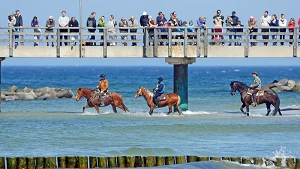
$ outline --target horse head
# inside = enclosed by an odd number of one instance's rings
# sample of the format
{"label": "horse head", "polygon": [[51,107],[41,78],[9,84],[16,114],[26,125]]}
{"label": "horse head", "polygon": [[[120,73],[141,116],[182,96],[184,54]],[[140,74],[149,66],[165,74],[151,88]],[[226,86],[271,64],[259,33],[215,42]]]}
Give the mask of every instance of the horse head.
{"label": "horse head", "polygon": [[135,95],[135,98],[137,98],[141,96],[142,96],[142,87],[139,87]]}
{"label": "horse head", "polygon": [[82,89],[83,88],[78,88],[76,91],[76,101],[79,101],[84,95]]}
{"label": "horse head", "polygon": [[249,87],[245,84],[241,82],[237,81],[233,81],[230,83],[231,89],[231,95],[235,95],[236,90],[237,90],[241,93],[243,92],[247,92]]}
{"label": "horse head", "polygon": [[231,95],[235,95],[236,89],[237,91],[236,85],[237,84],[233,81],[232,80],[230,84],[231,88]]}

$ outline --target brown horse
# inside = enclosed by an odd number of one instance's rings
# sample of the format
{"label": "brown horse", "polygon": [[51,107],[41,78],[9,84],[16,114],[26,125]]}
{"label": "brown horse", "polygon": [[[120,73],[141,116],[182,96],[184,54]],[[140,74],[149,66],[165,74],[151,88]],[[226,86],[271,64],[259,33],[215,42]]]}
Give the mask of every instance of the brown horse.
{"label": "brown horse", "polygon": [[[266,116],[268,116],[271,111],[270,106],[271,105],[272,105],[276,108],[273,111],[273,116],[277,114],[278,111],[280,116],[282,116],[280,108],[280,100],[277,94],[272,90],[268,88],[266,88],[266,89],[258,91],[257,94],[257,104],[263,104],[265,103],[267,108],[267,112]],[[249,116],[249,105],[251,105],[252,101],[252,95],[247,91],[249,91],[249,87],[245,84],[241,82],[235,81],[234,81],[230,83],[231,89],[231,95],[235,95],[236,90],[238,90],[241,96],[242,105],[240,109],[244,114],[248,114],[246,115]],[[246,107],[246,113],[245,113],[243,109]]]}
{"label": "brown horse", "polygon": [[[165,100],[159,101],[158,103],[158,107],[163,107],[168,106],[169,108],[169,112],[166,114],[169,115],[172,111],[172,106],[174,106],[178,111],[179,115],[181,115],[183,114],[180,108],[180,103],[181,99],[180,96],[174,93],[170,93],[165,95]],[[148,90],[149,89],[143,87],[139,87],[135,95],[135,98],[138,98],[139,96],[143,96],[147,103],[150,109],[149,114],[151,115],[153,114],[153,110],[157,107],[156,106],[153,101],[153,98],[154,94]]]}
{"label": "brown horse", "polygon": [[78,101],[82,98],[85,97],[87,100],[87,105],[83,107],[83,113],[85,112],[85,108],[89,108],[94,107],[96,110],[98,114],[100,114],[99,107],[104,107],[110,105],[111,105],[114,112],[117,113],[116,107],[117,107],[126,112],[129,112],[128,108],[124,105],[123,100],[121,95],[115,92],[109,92],[107,96],[103,98],[104,104],[104,106],[100,106],[100,101],[99,97],[95,96],[95,94],[96,90],[93,90],[85,88],[78,88],[76,92],[76,101]]}

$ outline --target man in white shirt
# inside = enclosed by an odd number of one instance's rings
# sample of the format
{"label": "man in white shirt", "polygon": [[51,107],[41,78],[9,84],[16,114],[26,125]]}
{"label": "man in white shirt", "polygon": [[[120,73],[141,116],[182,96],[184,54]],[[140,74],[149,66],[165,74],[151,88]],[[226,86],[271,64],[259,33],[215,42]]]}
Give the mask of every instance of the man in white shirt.
{"label": "man in white shirt", "polygon": [[[265,11],[264,16],[261,17],[260,23],[260,27],[262,27],[261,33],[262,32],[269,32],[269,23],[271,22],[271,18],[272,17],[268,16],[268,11]],[[265,39],[269,39],[269,35],[263,35],[262,38]],[[264,42],[264,45],[267,46],[268,42]],[[266,28],[263,28],[264,27]]]}
{"label": "man in white shirt", "polygon": [[[68,33],[68,29],[67,29],[69,22],[69,18],[70,17],[66,16],[66,12],[64,11],[62,11],[62,16],[59,17],[58,21],[60,29],[60,33]],[[68,36],[66,35],[61,35],[60,38],[61,41],[64,36],[64,40],[68,40]],[[69,45],[68,44],[68,42],[64,42],[65,46]],[[60,46],[62,46],[62,42],[60,42]]]}

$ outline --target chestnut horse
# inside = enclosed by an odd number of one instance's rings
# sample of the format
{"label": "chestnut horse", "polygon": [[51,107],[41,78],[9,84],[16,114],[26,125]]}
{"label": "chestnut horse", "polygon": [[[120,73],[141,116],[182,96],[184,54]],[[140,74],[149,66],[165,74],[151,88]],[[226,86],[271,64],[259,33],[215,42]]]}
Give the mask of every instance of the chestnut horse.
{"label": "chestnut horse", "polygon": [[[180,96],[174,93],[170,93],[165,95],[166,99],[158,102],[158,107],[163,107],[168,106],[169,108],[169,112],[166,114],[169,115],[172,111],[172,106],[174,106],[178,111],[179,115],[181,115],[183,114],[180,108],[180,103],[181,99]],[[143,96],[147,103],[150,109],[149,114],[151,115],[153,114],[153,110],[157,107],[156,106],[153,101],[153,98],[154,94],[148,90],[149,89],[143,87],[139,87],[135,95],[135,98],[138,98],[139,96]]]}
{"label": "chestnut horse", "polygon": [[126,112],[129,112],[128,108],[124,105],[123,100],[121,95],[115,92],[109,92],[108,94],[109,96],[103,98],[104,100],[104,106],[100,106],[100,101],[99,97],[95,96],[95,94],[96,90],[92,90],[87,88],[78,88],[76,92],[76,101],[78,101],[82,98],[85,97],[87,100],[87,105],[83,107],[83,113],[85,112],[85,108],[89,108],[94,107],[96,110],[98,114],[100,114],[99,107],[104,107],[110,105],[111,105],[114,112],[117,113],[116,107],[117,107]]}
{"label": "chestnut horse", "polygon": [[[280,100],[277,94],[272,90],[268,88],[266,88],[266,89],[258,91],[257,94],[258,94],[257,99],[257,104],[263,104],[265,103],[267,108],[267,112],[266,116],[268,116],[271,111],[270,107],[271,103],[275,108],[273,111],[273,116],[277,114],[278,111],[280,116],[282,116],[280,108]],[[245,84],[241,82],[236,81],[232,81],[230,84],[231,88],[231,95],[235,95],[236,90],[238,90],[241,96],[241,102],[243,103],[240,109],[244,114],[248,114],[246,115],[249,116],[249,104],[250,106],[253,100],[252,95],[248,93],[249,87]],[[246,113],[245,113],[243,109],[246,107]]]}

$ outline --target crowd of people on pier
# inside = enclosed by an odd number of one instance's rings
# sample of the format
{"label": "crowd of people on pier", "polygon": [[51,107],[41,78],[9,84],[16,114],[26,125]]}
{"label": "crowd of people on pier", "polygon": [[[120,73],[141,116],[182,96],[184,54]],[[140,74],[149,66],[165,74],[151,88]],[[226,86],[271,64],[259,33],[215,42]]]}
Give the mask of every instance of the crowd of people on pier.
{"label": "crowd of people on pier", "polygon": [[[94,34],[96,31],[103,32],[103,28],[107,28],[109,35],[109,39],[113,40],[117,39],[116,32],[118,26],[120,33],[138,33],[137,27],[148,28],[150,38],[154,38],[154,28],[159,27],[158,31],[163,32],[168,32],[168,27],[172,27],[171,32],[182,32],[184,31],[183,27],[187,27],[187,32],[195,32],[197,28],[206,29],[207,19],[206,17],[199,17],[197,20],[183,21],[178,18],[176,11],[170,13],[168,20],[163,12],[158,12],[158,16],[155,18],[145,12],[144,11],[138,20],[134,15],[127,19],[123,17],[118,22],[113,15],[110,15],[107,22],[105,16],[101,16],[97,23],[96,16],[98,15],[93,11],[86,21],[86,25],[81,25],[88,27],[88,32],[91,32],[90,40],[95,40],[96,38]],[[216,15],[212,17],[212,22],[215,26],[210,30],[215,33],[211,38],[217,40],[225,39],[223,35],[218,35],[217,33],[223,31],[236,33],[244,31],[244,27],[248,26],[250,34],[250,39],[257,39],[257,35],[254,34],[260,31],[263,32],[294,32],[296,26],[300,26],[300,18],[298,18],[298,23],[296,23],[296,19],[290,17],[289,22],[282,13],[279,18],[275,13],[271,17],[268,11],[265,11],[263,16],[259,19],[255,19],[252,15],[248,18],[247,24],[243,24],[235,11],[232,11],[231,15],[225,18],[221,13],[221,10],[217,10]],[[58,19],[58,26],[53,16],[49,16],[48,20],[41,24],[40,23],[37,16],[34,16],[31,22],[31,27],[34,27],[34,32],[41,32],[40,27],[46,27],[45,33],[53,33],[56,26],[61,27],[60,32],[63,33],[71,32],[69,33],[79,34],[79,23],[75,17],[68,18],[66,11],[62,11],[61,15]],[[19,9],[14,14],[12,11],[8,18],[8,26],[13,28],[14,32],[19,32],[23,25],[23,19]],[[76,45],[76,40],[78,40],[78,35],[70,36],[60,36],[60,39],[68,40],[69,38],[75,42],[73,43],[64,42],[64,46],[72,45]],[[233,34],[228,37],[230,39],[242,39],[242,36]],[[236,42],[233,44],[228,42],[228,46],[240,46],[242,43]],[[136,35],[133,34],[129,36],[131,40],[136,40]],[[184,39],[183,35],[177,35],[173,38],[180,39]],[[162,39],[167,39],[169,35],[162,35],[158,37]],[[121,35],[121,40],[125,40],[129,37],[125,35]],[[47,41],[50,37],[54,39],[53,35],[47,35],[45,37]],[[269,39],[269,35],[262,35],[262,39]],[[273,40],[277,39],[277,35],[272,34],[271,37]],[[54,43],[47,42],[47,46],[51,46],[54,47]],[[257,42],[250,42],[250,46],[256,46]],[[97,44],[93,42],[85,45],[96,46]],[[33,37],[36,40],[40,39],[39,34]],[[189,39],[194,39],[198,36],[188,36]],[[280,35],[279,39],[285,39],[285,35]],[[109,46],[115,46],[116,42],[111,42]],[[132,42],[131,46],[137,46],[137,42]],[[293,35],[289,34],[289,39],[294,39]],[[19,35],[15,35],[15,39],[19,40]],[[284,41],[280,42],[281,47],[284,45]],[[38,42],[34,42],[34,46],[38,46]],[[127,46],[127,42],[123,42],[122,45]],[[264,46],[268,46],[268,42],[264,42]],[[273,42],[273,46],[277,46],[277,42]],[[103,40],[104,36],[100,36],[100,39]],[[290,47],[294,42],[289,42]],[[15,42],[15,46],[18,46],[18,42]],[[63,46],[62,42],[60,42],[59,46]],[[99,46],[103,46],[103,42],[101,42]],[[226,45],[223,41],[220,45]],[[160,45],[165,45],[161,41]]]}

